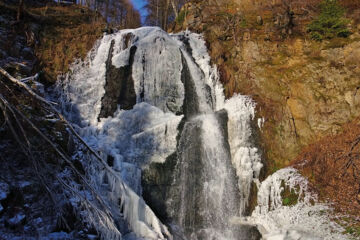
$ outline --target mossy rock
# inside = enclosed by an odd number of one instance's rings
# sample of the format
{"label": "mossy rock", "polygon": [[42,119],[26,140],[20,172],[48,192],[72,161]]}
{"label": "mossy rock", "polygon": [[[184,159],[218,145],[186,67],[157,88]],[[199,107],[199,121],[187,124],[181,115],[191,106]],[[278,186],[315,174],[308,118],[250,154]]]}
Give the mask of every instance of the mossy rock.
{"label": "mossy rock", "polygon": [[298,193],[299,189],[299,186],[296,186],[295,189],[290,189],[290,187],[285,185],[285,183],[283,180],[281,185],[284,190],[283,190],[281,194],[282,200],[282,205],[285,206],[293,206],[297,204],[300,197]]}

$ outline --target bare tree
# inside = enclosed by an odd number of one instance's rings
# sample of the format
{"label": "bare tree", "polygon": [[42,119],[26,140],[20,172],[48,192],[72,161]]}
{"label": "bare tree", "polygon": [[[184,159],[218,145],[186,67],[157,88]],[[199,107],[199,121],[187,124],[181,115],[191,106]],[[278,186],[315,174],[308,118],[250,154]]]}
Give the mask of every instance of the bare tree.
{"label": "bare tree", "polygon": [[187,1],[183,0],[148,0],[146,5],[145,7],[148,13],[146,20],[146,24],[149,25],[153,25],[161,27],[164,29],[168,28],[169,23],[173,22],[178,16],[181,8],[184,4]]}
{"label": "bare tree", "polygon": [[175,17],[176,19],[178,16],[178,8],[175,3],[175,0],[171,0],[171,3]]}

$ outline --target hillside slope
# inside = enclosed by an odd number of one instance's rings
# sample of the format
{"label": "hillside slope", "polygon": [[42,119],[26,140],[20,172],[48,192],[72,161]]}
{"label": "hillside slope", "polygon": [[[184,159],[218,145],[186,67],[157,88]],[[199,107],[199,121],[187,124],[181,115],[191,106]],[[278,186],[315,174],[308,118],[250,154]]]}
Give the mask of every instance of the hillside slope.
{"label": "hillside slope", "polygon": [[31,4],[27,1],[24,15],[21,22],[16,21],[16,6],[9,1],[1,1],[0,6],[0,66],[2,71],[0,75],[0,229],[0,239],[36,239],[40,238],[49,239],[86,239],[96,237],[97,233],[83,217],[70,200],[74,196],[73,188],[77,184],[82,185],[81,175],[75,174],[84,171],[83,164],[77,160],[71,163],[66,161],[66,156],[71,156],[76,148],[80,149],[81,145],[75,138],[64,121],[59,119],[53,109],[34,97],[22,87],[16,84],[8,77],[4,75],[4,69],[18,79],[23,79],[41,97],[44,93],[44,85],[37,81],[47,84],[55,81],[58,73],[65,72],[75,57],[83,57],[91,48],[97,38],[101,36],[104,22],[99,16],[96,23],[92,21],[96,15],[88,10],[73,6],[68,7],[53,5]]}
{"label": "hillside slope", "polygon": [[[31,74],[42,70],[42,81],[49,83],[53,83],[57,80],[57,75],[68,71],[70,64],[77,58],[84,58],[97,39],[101,37],[105,24],[104,19],[98,14],[78,5],[64,6],[49,3],[45,4],[25,4],[24,13],[20,22],[16,22],[17,6],[10,3],[0,2],[0,9],[1,16],[0,21],[0,30],[3,36],[0,40],[1,60],[0,66],[13,73],[17,72],[23,75]],[[24,66],[20,67],[20,62],[24,62]]]}

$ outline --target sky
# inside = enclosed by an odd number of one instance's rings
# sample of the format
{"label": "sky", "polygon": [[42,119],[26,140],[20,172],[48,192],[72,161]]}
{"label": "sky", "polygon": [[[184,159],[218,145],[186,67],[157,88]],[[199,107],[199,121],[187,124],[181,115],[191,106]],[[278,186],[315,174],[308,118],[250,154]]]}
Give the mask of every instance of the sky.
{"label": "sky", "polygon": [[139,10],[142,17],[142,21],[143,23],[147,14],[146,10],[143,9],[143,7],[146,3],[146,0],[131,0],[131,1],[133,4],[135,8],[135,9]]}

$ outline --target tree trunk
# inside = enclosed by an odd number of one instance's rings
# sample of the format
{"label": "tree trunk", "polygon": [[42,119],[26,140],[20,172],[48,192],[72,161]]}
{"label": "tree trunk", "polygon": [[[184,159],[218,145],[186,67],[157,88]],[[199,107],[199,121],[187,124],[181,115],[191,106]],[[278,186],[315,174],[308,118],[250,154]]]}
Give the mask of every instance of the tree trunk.
{"label": "tree trunk", "polygon": [[174,12],[175,18],[175,20],[178,16],[178,10],[174,1],[175,0],[171,0],[171,4]]}
{"label": "tree trunk", "polygon": [[20,0],[19,3],[17,14],[17,21],[20,21],[22,17],[23,13],[23,10],[24,0]]}
{"label": "tree trunk", "polygon": [[108,17],[109,15],[109,6],[110,0],[106,0],[105,13],[106,28],[107,32],[109,29]]}
{"label": "tree trunk", "polygon": [[162,26],[160,25],[159,10],[159,0],[157,0],[156,7],[156,25],[158,26]]}
{"label": "tree trunk", "polygon": [[168,12],[170,3],[170,0],[166,0],[164,9],[163,18],[163,24],[162,28],[165,30],[167,29],[168,19],[168,14],[169,16]]}

